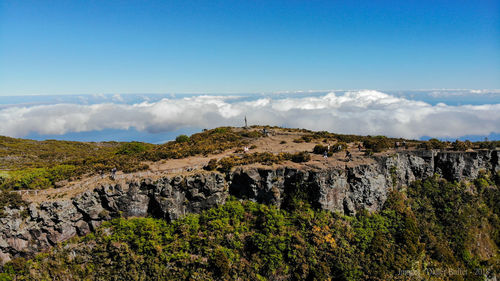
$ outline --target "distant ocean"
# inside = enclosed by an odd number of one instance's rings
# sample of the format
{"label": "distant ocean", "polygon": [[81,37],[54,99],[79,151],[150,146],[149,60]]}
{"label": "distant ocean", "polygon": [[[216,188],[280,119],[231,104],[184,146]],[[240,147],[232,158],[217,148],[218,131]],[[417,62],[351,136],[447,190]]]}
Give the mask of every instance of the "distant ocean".
{"label": "distant ocean", "polygon": [[5,135],[40,140],[50,139],[84,141],[140,141],[154,143],[162,143],[173,139],[180,134],[192,134],[206,128],[222,126],[242,126],[246,115],[250,124],[275,125],[286,127],[301,127],[313,130],[326,130],[338,133],[400,136],[418,139],[438,138],[444,140],[466,139],[473,140],[500,140],[500,90],[425,90],[403,91],[335,91],[282,92],[278,93],[246,94],[121,94],[75,95],[0,96],[0,135]]}

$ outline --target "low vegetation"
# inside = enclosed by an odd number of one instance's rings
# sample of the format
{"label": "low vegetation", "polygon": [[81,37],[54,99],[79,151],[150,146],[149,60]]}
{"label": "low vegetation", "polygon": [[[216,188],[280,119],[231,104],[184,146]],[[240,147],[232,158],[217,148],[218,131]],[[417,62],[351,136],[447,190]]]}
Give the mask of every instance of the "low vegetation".
{"label": "low vegetation", "polygon": [[[361,136],[336,134],[323,131],[315,132],[302,129],[287,129],[266,126],[262,127],[252,126],[250,130],[239,130],[229,127],[222,127],[204,131],[190,136],[180,135],[175,140],[159,145],[137,142],[112,142],[86,143],[82,142],[49,140],[45,141],[37,141],[11,138],[0,136],[0,190],[42,189],[56,187],[62,181],[76,179],[86,174],[94,174],[107,173],[114,168],[127,173],[148,169],[147,161],[157,161],[165,159],[176,159],[199,155],[217,154],[224,151],[249,145],[251,141],[264,136],[262,129],[266,128],[267,132],[278,131],[296,133],[297,137],[293,142],[309,142],[320,143],[314,149],[313,153],[323,154],[328,144],[332,146],[329,155],[335,152],[346,149],[348,143],[356,145],[361,143],[367,155],[387,150],[404,141],[408,147],[415,147],[419,149],[449,149],[459,151],[470,149],[492,149],[500,146],[500,141],[471,142],[467,141],[443,142],[436,139],[431,139],[427,141],[416,141],[378,136]],[[233,166],[251,163],[260,163],[264,164],[277,163],[287,160],[302,162],[308,161],[311,157],[305,151],[294,155],[288,154],[253,154],[242,157],[235,156],[224,160],[217,164],[215,169],[220,168],[224,170]],[[251,145],[249,149],[255,149],[256,145]]]}
{"label": "low vegetation", "polygon": [[6,191],[0,191],[0,218],[4,217],[5,215],[5,208],[16,209],[25,208],[29,205],[28,204],[27,202],[23,200],[19,194]]}
{"label": "low vegetation", "polygon": [[163,159],[174,159],[183,158],[196,155],[205,155],[222,152],[228,149],[239,147],[249,143],[249,138],[258,138],[260,134],[253,134],[246,131],[236,131],[229,127],[220,127],[215,129],[205,131],[201,133],[194,134],[190,137],[185,136],[182,135],[176,138],[176,141],[170,142],[154,147],[140,156],[143,160],[157,161]]}
{"label": "low vegetation", "polygon": [[148,169],[148,165],[144,164],[145,161],[156,161],[164,159],[174,159],[220,152],[247,144],[251,138],[258,138],[262,134],[257,132],[236,131],[228,127],[212,129],[191,136],[181,135],[174,141],[159,145],[137,142],[127,142],[123,143],[115,142],[89,143],[49,140],[45,141],[38,141],[0,137],[0,171],[0,190],[43,189],[57,186],[57,182],[64,180],[70,180],[86,174],[97,174],[109,172],[113,168],[125,172],[133,172]]}
{"label": "low vegetation", "polygon": [[422,181],[418,181],[406,189],[392,192],[381,211],[372,213],[362,211],[354,216],[346,216],[313,208],[298,195],[293,204],[288,204],[282,209],[246,201],[229,200],[225,205],[169,223],[163,220],[148,218],[117,219],[103,224],[95,233],[66,242],[30,260],[18,258],[5,265],[0,279],[5,280],[257,280],[408,280],[414,278],[425,280],[484,280],[484,274],[499,272],[500,220],[500,176],[483,173],[472,183],[450,183],[436,176]]}

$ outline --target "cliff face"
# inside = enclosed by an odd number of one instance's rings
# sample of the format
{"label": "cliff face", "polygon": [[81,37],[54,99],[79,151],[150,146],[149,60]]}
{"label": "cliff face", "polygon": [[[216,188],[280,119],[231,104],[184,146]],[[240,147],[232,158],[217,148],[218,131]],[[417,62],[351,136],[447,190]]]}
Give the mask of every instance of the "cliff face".
{"label": "cliff face", "polygon": [[229,195],[262,203],[283,206],[291,203],[292,198],[298,197],[310,202],[313,206],[350,215],[361,209],[372,211],[380,209],[384,203],[390,190],[408,185],[415,180],[422,179],[437,173],[449,180],[464,180],[476,178],[480,170],[496,172],[500,170],[500,150],[470,152],[441,152],[425,151],[401,152],[391,156],[378,157],[370,164],[340,168],[317,169],[308,167],[294,168],[283,166],[272,168],[240,167],[225,175],[215,172],[200,171],[185,175],[165,176],[155,180],[144,178],[124,185],[114,184],[99,186],[70,199],[28,205],[28,209],[5,209],[6,216],[0,219],[0,263],[5,263],[13,257],[30,255],[74,236],[89,233],[104,221],[121,216],[151,216],[168,220],[174,220],[188,213],[195,213],[224,203]]}

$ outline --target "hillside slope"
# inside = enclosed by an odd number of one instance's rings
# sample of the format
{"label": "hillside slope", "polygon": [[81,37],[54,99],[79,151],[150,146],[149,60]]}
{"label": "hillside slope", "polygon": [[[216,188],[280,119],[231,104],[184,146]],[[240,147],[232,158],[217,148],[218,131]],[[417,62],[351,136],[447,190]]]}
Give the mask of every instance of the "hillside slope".
{"label": "hillside slope", "polygon": [[[494,147],[497,143],[445,143],[434,140],[425,142],[365,136],[353,136],[293,129],[255,127],[250,129],[232,128],[217,128],[161,145],[130,143],[89,144],[73,142],[34,142],[25,140],[3,139],[3,150],[13,153],[0,156],[11,161],[0,184],[6,190],[0,197],[0,258],[7,276],[20,275],[36,279],[79,279],[83,276],[93,279],[126,279],[143,280],[149,277],[184,279],[196,273],[203,279],[265,278],[272,279],[318,279],[339,278],[343,280],[369,279],[373,274],[373,280],[404,279],[415,273],[446,265],[469,270],[498,270],[498,230],[500,150],[480,148]],[[169,254],[189,256],[190,264],[184,271],[185,260],[170,265],[171,256],[160,262],[154,254],[157,249],[170,249],[172,240],[157,241],[151,254],[134,247],[138,241],[150,240],[150,235],[186,228],[192,218],[199,218],[225,208],[245,208],[244,213],[260,222],[259,216],[284,216],[285,233],[293,232],[310,252],[301,258],[302,263],[289,259],[290,253],[281,248],[271,253],[263,246],[253,250],[246,248],[221,248],[211,244],[187,249],[179,248]],[[249,237],[261,231],[256,221],[244,220],[235,224],[223,211],[219,218],[231,229],[247,223],[242,237],[228,231],[223,237],[236,236],[234,243],[247,245]],[[323,233],[328,244],[344,240],[342,252],[330,249],[324,254],[322,246],[311,240],[311,229]],[[20,156],[26,143],[30,146],[56,146],[53,152],[24,153],[32,160],[16,162],[12,159]],[[131,275],[117,268],[113,261],[99,260],[107,251],[124,250],[123,265]],[[375,259],[372,252],[381,235],[393,246],[387,256]],[[112,165],[121,158],[123,162],[114,176],[95,168],[104,163]],[[322,216],[321,221],[296,222],[297,211]],[[116,240],[114,233],[137,231],[136,227],[152,228],[153,233],[145,232]],[[299,269],[307,264],[318,264],[318,250],[326,261],[319,274],[315,268]],[[48,251],[61,259],[55,261],[42,255],[27,264],[25,260],[42,251]],[[221,269],[214,263],[212,255],[232,260]],[[207,237],[210,230],[205,223],[198,226],[198,236]],[[263,269],[265,264],[276,255],[283,257],[271,268]],[[361,232],[343,233],[341,226],[356,229],[361,223]],[[77,160],[83,162],[61,174],[59,168],[74,164]],[[482,278],[482,274],[469,274],[467,278],[454,276],[457,280]],[[143,264],[147,259],[159,272],[146,272],[149,265]],[[263,232],[261,239],[272,239],[276,233]],[[366,244],[358,245],[366,233],[372,233]],[[198,244],[189,237],[177,238],[187,243]],[[363,256],[356,263],[351,253]],[[78,146],[86,147],[79,152],[72,152]],[[346,159],[346,150],[350,151],[352,158]],[[249,204],[248,200],[269,206]],[[156,263],[166,261],[168,268]],[[333,258],[332,253],[347,255]],[[402,247],[412,253],[400,253]],[[122,224],[134,229],[121,229]],[[130,165],[141,168],[127,170]],[[60,152],[69,145],[69,152]],[[404,214],[394,218],[394,212]],[[473,235],[478,237],[474,247]],[[339,258],[345,261],[328,262]],[[69,244],[59,249],[62,242]],[[330,221],[326,227],[323,220]]]}

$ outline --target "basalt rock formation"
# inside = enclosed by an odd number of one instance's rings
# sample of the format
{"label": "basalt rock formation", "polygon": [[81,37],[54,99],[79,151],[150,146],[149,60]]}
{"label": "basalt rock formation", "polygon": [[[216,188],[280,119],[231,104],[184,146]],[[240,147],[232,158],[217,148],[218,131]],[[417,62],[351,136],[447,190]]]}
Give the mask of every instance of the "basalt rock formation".
{"label": "basalt rock formation", "polygon": [[482,150],[470,152],[404,151],[388,156],[373,157],[367,164],[342,168],[334,167],[322,169],[306,166],[300,168],[283,165],[270,167],[245,166],[234,169],[226,175],[216,172],[196,171],[182,175],[166,175],[157,179],[143,178],[124,184],[112,184],[102,185],[71,198],[45,202],[40,204],[31,203],[26,209],[4,209],[4,217],[0,218],[0,263],[4,263],[16,256],[29,256],[76,235],[84,235],[92,231],[104,221],[117,217],[150,216],[172,220],[178,219],[188,213],[196,213],[224,203],[228,196],[281,206],[289,204],[297,197],[308,201],[315,207],[351,215],[362,209],[373,211],[380,209],[384,203],[390,190],[407,186],[413,181],[431,176],[436,173],[449,180],[462,180],[475,179],[482,169],[495,173],[500,170],[500,150]]}

